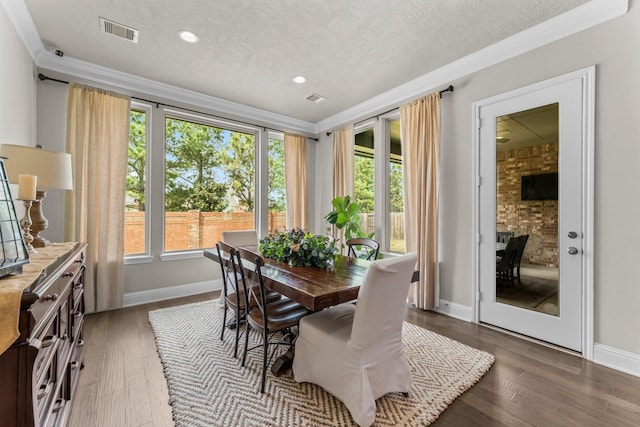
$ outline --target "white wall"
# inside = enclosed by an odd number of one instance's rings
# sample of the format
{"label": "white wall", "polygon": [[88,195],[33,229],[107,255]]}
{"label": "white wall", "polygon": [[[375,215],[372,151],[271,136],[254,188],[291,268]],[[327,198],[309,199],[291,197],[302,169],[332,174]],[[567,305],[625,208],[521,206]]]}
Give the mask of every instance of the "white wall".
{"label": "white wall", "polygon": [[[640,192],[635,175],[640,168],[640,60],[640,6],[633,1],[626,15],[452,82],[456,92],[443,96],[442,105],[441,188],[441,234],[440,238],[441,278],[441,299],[470,309],[473,303],[472,259],[473,243],[473,150],[472,103],[476,101],[592,65],[597,65],[596,99],[595,278],[595,342],[630,354],[640,362],[640,316],[636,315],[640,301],[640,290],[637,267],[640,256]],[[318,165],[330,161],[330,150],[318,150]],[[331,185],[330,181],[318,181],[318,185]],[[327,192],[324,187],[317,190],[321,195]]]}
{"label": "white wall", "polygon": [[[5,10],[0,6],[0,36],[3,60],[0,69],[0,143],[32,146],[36,145],[36,83],[34,63],[13,25],[7,16]],[[21,204],[17,204],[16,209],[18,217],[22,217],[24,211]],[[17,186],[12,186],[11,190],[17,197]]]}
{"label": "white wall", "polygon": [[[67,85],[57,83],[37,81],[37,143],[45,149],[53,151],[66,152],[66,111]],[[51,189],[47,191],[47,195],[43,202],[43,212],[49,223],[47,230],[41,234],[51,242],[62,242],[64,238],[64,204],[65,190]]]}

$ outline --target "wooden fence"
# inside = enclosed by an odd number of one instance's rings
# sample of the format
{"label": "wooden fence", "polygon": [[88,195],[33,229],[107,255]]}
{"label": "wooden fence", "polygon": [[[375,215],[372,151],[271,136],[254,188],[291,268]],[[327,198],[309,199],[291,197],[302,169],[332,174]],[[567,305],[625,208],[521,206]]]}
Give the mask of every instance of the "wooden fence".
{"label": "wooden fence", "polygon": [[[221,238],[223,231],[254,229],[254,214],[250,212],[219,213],[215,212],[202,212],[195,210],[184,212],[165,212],[165,240],[164,251],[175,251],[213,247]],[[144,212],[125,212],[125,255],[144,253],[145,217]],[[268,215],[269,230],[286,229],[286,212],[270,213]]]}
{"label": "wooden fence", "polygon": [[[185,212],[165,212],[165,252],[213,247],[221,239],[222,231],[254,229],[254,214],[250,212],[233,212],[229,213],[203,212],[193,210]],[[125,255],[145,253],[144,243],[145,229],[145,212],[125,212]],[[392,213],[390,223],[391,240],[404,240],[404,213]],[[269,212],[268,217],[268,228],[269,232],[286,229],[286,212]],[[360,214],[361,220],[361,228],[369,233],[374,232],[374,214]]]}

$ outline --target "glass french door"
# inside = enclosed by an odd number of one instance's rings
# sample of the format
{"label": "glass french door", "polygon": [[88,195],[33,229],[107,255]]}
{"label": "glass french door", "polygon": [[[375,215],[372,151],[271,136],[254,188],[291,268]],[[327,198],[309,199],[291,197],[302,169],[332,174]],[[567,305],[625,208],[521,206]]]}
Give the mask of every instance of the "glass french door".
{"label": "glass french door", "polygon": [[583,194],[583,104],[581,79],[572,79],[521,93],[479,106],[479,231],[480,237],[478,245],[479,321],[582,352],[583,262],[582,246],[583,226],[582,218]]}

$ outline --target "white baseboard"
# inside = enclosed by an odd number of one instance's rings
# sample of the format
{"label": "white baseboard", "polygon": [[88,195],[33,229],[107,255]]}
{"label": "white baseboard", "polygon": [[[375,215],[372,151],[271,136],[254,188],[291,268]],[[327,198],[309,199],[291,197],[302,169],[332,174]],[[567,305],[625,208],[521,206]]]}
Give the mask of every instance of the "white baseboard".
{"label": "white baseboard", "polygon": [[[640,377],[640,354],[633,353],[596,343],[594,345],[593,362],[628,374]],[[469,322],[473,322],[472,308],[444,300],[440,300],[439,305],[436,309],[437,312],[458,319]]]}
{"label": "white baseboard", "polygon": [[636,376],[640,377],[640,355],[601,344],[594,344],[593,362],[605,366]]}
{"label": "white baseboard", "polygon": [[123,307],[128,307],[148,303],[189,296],[219,290],[222,288],[222,278],[215,280],[201,282],[176,286],[154,289],[146,291],[133,292],[124,294],[123,303]]}
{"label": "white baseboard", "polygon": [[472,322],[473,316],[471,307],[465,306],[447,301],[441,299],[437,308],[436,307],[436,312],[468,322]]}

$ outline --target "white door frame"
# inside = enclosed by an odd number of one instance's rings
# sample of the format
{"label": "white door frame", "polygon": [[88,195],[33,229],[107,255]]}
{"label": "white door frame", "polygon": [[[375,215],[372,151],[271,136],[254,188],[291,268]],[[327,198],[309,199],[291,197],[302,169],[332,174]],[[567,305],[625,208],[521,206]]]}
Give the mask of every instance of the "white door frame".
{"label": "white door frame", "polygon": [[583,242],[582,291],[582,357],[588,360],[593,360],[594,331],[594,208],[595,100],[595,66],[589,67],[476,102],[472,104],[472,125],[474,130],[473,145],[473,210],[473,271],[474,295],[472,307],[473,323],[479,323],[479,310],[480,288],[479,278],[480,208],[479,188],[481,184],[479,175],[480,169],[480,157],[479,153],[480,133],[479,117],[481,107],[518,96],[524,95],[566,81],[579,79],[582,83],[582,90],[583,100],[582,105],[583,119],[582,148],[583,156],[582,161],[583,201],[581,209],[582,213],[584,232]]}

